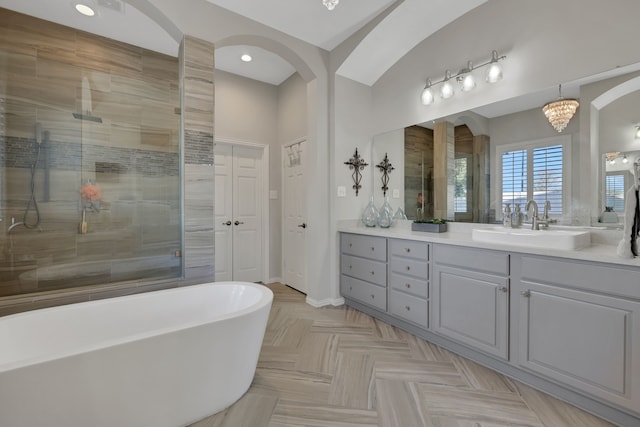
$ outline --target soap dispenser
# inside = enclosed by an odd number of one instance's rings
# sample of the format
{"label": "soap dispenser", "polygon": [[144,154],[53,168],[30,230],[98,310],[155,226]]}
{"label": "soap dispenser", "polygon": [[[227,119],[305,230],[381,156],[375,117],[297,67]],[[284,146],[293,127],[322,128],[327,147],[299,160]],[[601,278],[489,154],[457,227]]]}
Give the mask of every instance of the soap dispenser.
{"label": "soap dispenser", "polygon": [[512,214],[510,206],[510,203],[505,203],[505,206],[503,214],[503,226],[506,227],[511,227],[512,225]]}
{"label": "soap dispenser", "polygon": [[523,216],[524,216],[521,210],[521,206],[520,203],[516,203],[515,206],[514,211],[512,215],[512,221],[511,226],[515,228],[521,227],[523,222]]}

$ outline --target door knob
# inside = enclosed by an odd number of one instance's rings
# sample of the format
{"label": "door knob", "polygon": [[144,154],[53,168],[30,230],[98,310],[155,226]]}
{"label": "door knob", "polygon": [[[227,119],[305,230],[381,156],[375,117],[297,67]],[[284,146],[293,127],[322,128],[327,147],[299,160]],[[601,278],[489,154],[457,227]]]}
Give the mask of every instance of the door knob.
{"label": "door knob", "polygon": [[234,225],[239,226],[237,225],[244,224],[244,222],[241,222],[237,220],[234,222]]}
{"label": "door knob", "polygon": [[222,223],[223,225],[230,226],[232,225],[232,223],[229,219],[228,221]]}
{"label": "door knob", "polygon": [[306,223],[301,223],[303,224],[299,224],[298,227],[305,229],[306,229],[307,226]]}

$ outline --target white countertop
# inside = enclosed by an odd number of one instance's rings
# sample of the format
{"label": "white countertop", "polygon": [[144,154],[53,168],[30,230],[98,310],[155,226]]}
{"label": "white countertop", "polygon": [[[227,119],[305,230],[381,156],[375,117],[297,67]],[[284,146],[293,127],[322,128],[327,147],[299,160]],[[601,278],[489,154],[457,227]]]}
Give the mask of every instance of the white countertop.
{"label": "white countertop", "polygon": [[371,227],[366,227],[358,220],[342,220],[337,223],[337,231],[367,235],[394,238],[398,238],[436,243],[442,243],[454,245],[497,250],[519,253],[550,256],[586,261],[601,262],[640,267],[640,257],[628,259],[619,257],[616,252],[616,246],[622,235],[621,230],[608,230],[595,227],[576,227],[576,229],[589,229],[591,233],[591,246],[576,250],[562,250],[521,246],[517,245],[489,243],[472,240],[472,229],[482,227],[495,227],[496,224],[457,223],[453,222],[448,223],[448,231],[443,233],[416,232],[411,230],[411,220],[399,221],[389,228]]}

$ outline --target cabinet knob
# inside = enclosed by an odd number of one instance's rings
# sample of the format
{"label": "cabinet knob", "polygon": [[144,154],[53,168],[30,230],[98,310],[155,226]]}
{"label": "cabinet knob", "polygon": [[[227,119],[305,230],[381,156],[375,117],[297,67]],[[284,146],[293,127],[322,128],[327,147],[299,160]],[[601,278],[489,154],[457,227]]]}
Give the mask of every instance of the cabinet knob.
{"label": "cabinet knob", "polygon": [[405,248],[405,251],[408,253],[410,253],[411,249],[409,248]]}
{"label": "cabinet knob", "polygon": [[407,289],[410,289],[411,287],[412,286],[408,283],[405,284],[405,285]]}
{"label": "cabinet knob", "polygon": [[374,299],[375,299],[375,295],[373,294],[371,294],[371,298]]}
{"label": "cabinet knob", "polygon": [[352,265],[349,265],[348,269],[349,267],[350,271],[352,269]]}
{"label": "cabinet knob", "polygon": [[375,247],[371,247],[371,250],[374,251],[375,249]]}
{"label": "cabinet knob", "polygon": [[352,291],[352,286],[349,286],[349,290]]}
{"label": "cabinet knob", "polygon": [[351,248],[352,247],[352,243],[349,243],[349,247]]}
{"label": "cabinet knob", "polygon": [[508,293],[508,288],[505,286],[501,287],[500,286],[499,291],[506,293],[507,291]]}
{"label": "cabinet knob", "polygon": [[408,311],[410,311],[410,306],[405,306],[405,309]]}
{"label": "cabinet knob", "polygon": [[410,271],[410,266],[407,266],[406,269],[408,271]]}
{"label": "cabinet knob", "polygon": [[529,290],[525,290],[520,292],[522,296],[526,297],[530,297],[530,293],[531,294]]}
{"label": "cabinet knob", "polygon": [[375,275],[375,272],[373,271],[371,271],[371,275]]}

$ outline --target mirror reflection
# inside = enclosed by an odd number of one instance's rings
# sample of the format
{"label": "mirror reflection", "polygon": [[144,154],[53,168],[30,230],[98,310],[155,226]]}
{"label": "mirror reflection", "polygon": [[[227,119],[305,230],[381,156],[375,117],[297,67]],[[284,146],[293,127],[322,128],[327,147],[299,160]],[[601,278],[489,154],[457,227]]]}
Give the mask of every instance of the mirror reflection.
{"label": "mirror reflection", "polygon": [[[390,203],[395,207],[403,207],[408,218],[444,218],[461,222],[493,223],[501,221],[505,203],[519,204],[524,212],[527,201],[534,200],[539,207],[550,205],[549,216],[560,224],[577,225],[601,224],[600,215],[608,205],[619,218],[623,215],[619,187],[628,188],[631,181],[629,172],[618,173],[602,165],[599,173],[602,183],[595,186],[581,178],[581,164],[586,158],[611,152],[619,153],[619,165],[632,164],[640,149],[640,141],[631,134],[640,123],[637,107],[640,103],[640,90],[630,93],[601,109],[596,127],[599,131],[589,146],[589,134],[580,135],[590,124],[580,125],[580,117],[588,121],[591,101],[616,85],[638,76],[637,64],[627,68],[564,84],[563,95],[579,99],[584,114],[577,113],[561,133],[554,130],[541,110],[546,101],[552,101],[557,87],[548,89],[551,95],[533,94],[449,116],[427,123],[422,123],[373,137],[373,160],[379,162],[387,151],[398,172],[404,169],[404,180],[393,175],[389,187],[395,189]],[[591,190],[593,199],[585,199],[583,195]],[[629,163],[622,163],[626,154]]]}

